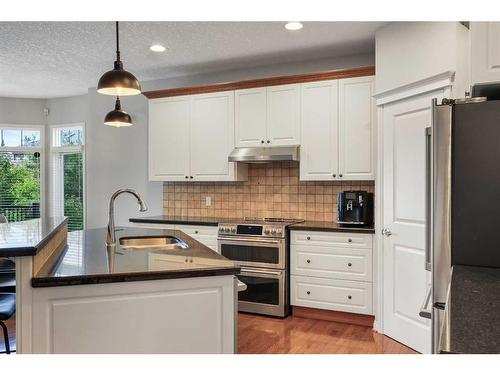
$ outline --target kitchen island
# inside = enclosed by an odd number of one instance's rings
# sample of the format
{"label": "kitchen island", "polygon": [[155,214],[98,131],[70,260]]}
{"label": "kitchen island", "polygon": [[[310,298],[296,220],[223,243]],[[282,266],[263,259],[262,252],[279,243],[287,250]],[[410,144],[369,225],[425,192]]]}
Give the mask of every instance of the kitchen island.
{"label": "kitchen island", "polygon": [[[172,230],[152,230],[140,228],[116,228],[116,246],[106,246],[106,229],[95,229],[63,233],[57,249],[44,255],[42,262],[36,258],[42,253],[36,252],[16,257],[17,277],[17,353],[234,353],[237,292],[235,275],[240,270],[235,264],[180,231]],[[4,243],[3,251],[13,256],[15,244],[10,248]],[[172,240],[173,247],[161,242],[166,239]],[[158,240],[152,243],[144,243],[143,238]],[[54,242],[55,235],[44,242]]]}

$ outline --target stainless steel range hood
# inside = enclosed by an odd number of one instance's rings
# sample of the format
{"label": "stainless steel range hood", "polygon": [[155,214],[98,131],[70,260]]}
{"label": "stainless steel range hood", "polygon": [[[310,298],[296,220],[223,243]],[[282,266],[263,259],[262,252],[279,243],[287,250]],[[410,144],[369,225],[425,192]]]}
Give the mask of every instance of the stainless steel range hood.
{"label": "stainless steel range hood", "polygon": [[239,148],[235,148],[231,153],[227,159],[231,162],[258,163],[265,163],[277,161],[299,161],[299,146],[288,146],[282,147],[259,147]]}

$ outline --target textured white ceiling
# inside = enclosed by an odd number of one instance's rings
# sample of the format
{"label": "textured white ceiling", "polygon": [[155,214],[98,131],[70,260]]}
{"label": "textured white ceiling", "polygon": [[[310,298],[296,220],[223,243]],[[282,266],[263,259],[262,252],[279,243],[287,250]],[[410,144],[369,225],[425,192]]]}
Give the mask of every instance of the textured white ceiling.
{"label": "textured white ceiling", "polygon": [[[361,53],[374,52],[374,31],[381,26],[382,22],[306,22],[302,30],[294,32],[285,30],[282,22],[120,22],[120,47],[125,68],[135,74],[141,81],[249,67],[291,61],[297,61]],[[94,87],[102,73],[111,69],[115,56],[114,22],[0,22],[0,96],[42,98],[69,96],[86,93],[88,87]],[[160,43],[168,47],[165,53],[155,53],[148,50],[151,43]]]}

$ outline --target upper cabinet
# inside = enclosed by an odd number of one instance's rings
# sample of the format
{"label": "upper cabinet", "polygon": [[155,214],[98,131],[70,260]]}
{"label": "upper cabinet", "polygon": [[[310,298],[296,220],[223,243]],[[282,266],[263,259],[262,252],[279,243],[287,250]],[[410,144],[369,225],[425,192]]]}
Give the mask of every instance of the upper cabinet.
{"label": "upper cabinet", "polygon": [[372,96],[373,95],[374,77],[363,77],[344,79],[339,80],[339,177],[344,180],[369,180],[374,179],[374,125],[375,107]]}
{"label": "upper cabinet", "polygon": [[189,135],[190,119],[190,99],[187,95],[177,97],[149,100],[149,124],[148,128],[149,148],[149,179],[153,181],[177,181],[189,178],[190,162],[190,139]]}
{"label": "upper cabinet", "polygon": [[336,178],[338,173],[338,80],[322,81],[307,83],[303,84],[301,88],[301,100],[302,104],[301,121],[300,180],[331,180]]}
{"label": "upper cabinet", "polygon": [[166,98],[151,100],[149,104],[149,176],[151,181],[233,181],[246,179],[246,166],[228,162],[228,157],[234,146],[234,95],[233,91]]}
{"label": "upper cabinet", "polygon": [[374,76],[361,77],[327,81],[321,81],[302,84],[301,89],[302,112],[301,117],[301,151],[300,174],[301,180],[374,180],[374,104],[372,99],[374,82]]}
{"label": "upper cabinet", "polygon": [[300,145],[300,84],[289,84],[249,89],[235,90],[235,139],[236,147],[246,147]]}
{"label": "upper cabinet", "polygon": [[472,84],[478,83],[495,82],[500,82],[500,22],[471,22],[470,29],[471,80]]}

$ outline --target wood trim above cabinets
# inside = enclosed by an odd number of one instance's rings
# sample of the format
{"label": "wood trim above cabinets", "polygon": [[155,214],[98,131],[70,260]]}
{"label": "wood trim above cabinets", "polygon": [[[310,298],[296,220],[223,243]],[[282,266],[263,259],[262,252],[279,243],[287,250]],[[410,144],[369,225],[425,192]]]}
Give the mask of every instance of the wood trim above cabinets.
{"label": "wood trim above cabinets", "polygon": [[309,82],[327,80],[375,75],[375,66],[336,70],[314,73],[286,76],[281,76],[233,82],[220,83],[202,86],[186,87],[159,90],[143,92],[143,95],[149,99],[206,93],[233,90],[245,89],[259,87],[272,86],[288,84]]}

